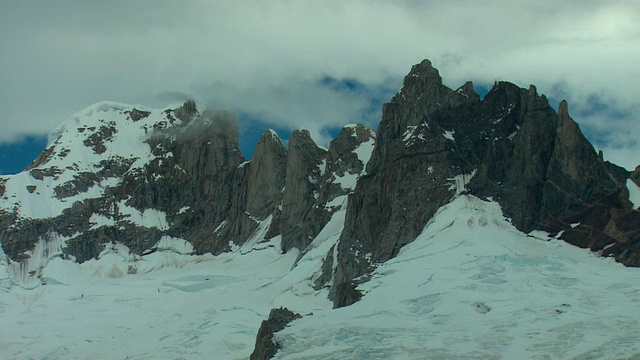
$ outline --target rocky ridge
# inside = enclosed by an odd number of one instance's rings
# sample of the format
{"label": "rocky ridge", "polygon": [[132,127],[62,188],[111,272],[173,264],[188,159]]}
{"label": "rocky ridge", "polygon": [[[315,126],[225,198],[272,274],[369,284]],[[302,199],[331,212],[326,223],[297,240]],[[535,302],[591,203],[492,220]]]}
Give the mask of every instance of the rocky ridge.
{"label": "rocky ridge", "polygon": [[286,308],[278,308],[276,309],[272,309],[267,320],[263,321],[258,332],[254,352],[250,355],[250,360],[266,360],[272,358],[276,353],[280,347],[278,343],[273,340],[274,333],[282,331],[291,321],[303,317],[299,314],[294,313]]}
{"label": "rocky ridge", "polygon": [[80,262],[99,257],[104,248],[120,243],[139,256],[156,250],[160,241],[187,241],[196,253],[222,253],[279,236],[282,252],[298,249],[303,255],[337,211],[346,205],[346,216],[339,240],[326,252],[323,266],[312,277],[316,289],[328,288],[335,307],[347,306],[360,298],[357,286],[376,265],[395,257],[403,246],[413,241],[439,208],[463,192],[498,202],[517,228],[526,233],[536,229],[547,231],[575,245],[588,248],[630,266],[640,266],[640,215],[629,202],[628,179],[638,184],[638,168],[633,173],[601,159],[570,117],[566,101],[555,111],[533,85],[526,89],[507,82],[497,82],[482,100],[469,81],[455,91],[444,85],[437,69],[427,59],[410,70],[400,91],[385,105],[377,134],[363,125],[347,125],[326,150],[316,145],[306,131],[294,131],[287,145],[272,131],[265,132],[248,162],[238,148],[238,127],[232,114],[222,111],[199,111],[191,100],[176,109],[148,110],[112,103],[96,104],[73,117],[53,134],[51,143],[24,173],[0,178],[0,242],[14,270],[23,273],[23,282],[38,283],[38,270],[50,256],[60,256]]}
{"label": "rocky ridge", "polygon": [[[84,110],[57,129],[50,145],[24,173],[1,178],[0,223],[0,241],[22,283],[38,284],[41,269],[49,258],[59,256],[81,262],[96,258],[106,249],[121,243],[137,256],[156,251],[160,241],[188,241],[196,254],[227,252],[245,244],[259,227],[267,228],[265,237],[252,240],[260,242],[280,235],[283,252],[297,247],[302,252],[342,204],[331,204],[335,199],[351,192],[373,147],[375,132],[362,125],[347,126],[327,150],[319,148],[306,131],[294,131],[287,147],[273,130],[263,133],[250,162],[246,160],[238,148],[238,127],[234,115],[228,112],[207,110],[200,114],[191,100],[178,108],[159,111],[138,109],[116,103],[100,103]],[[364,154],[351,153],[361,148],[365,147]]]}
{"label": "rocky ridge", "polygon": [[573,244],[612,257],[628,266],[640,266],[640,213],[632,209],[625,183],[630,175],[626,170],[603,160],[596,152],[569,115],[567,102],[561,101],[558,113],[552,109],[544,95],[539,95],[533,85],[526,90],[507,82],[497,82],[483,99],[476,94],[470,82],[455,90],[444,86],[438,71],[426,60],[411,69],[400,92],[384,106],[376,146],[366,169],[367,175],[360,179],[354,193],[350,198],[344,231],[338,244],[337,271],[331,294],[336,307],[348,305],[358,300],[360,294],[356,289],[359,279],[376,265],[395,256],[401,247],[414,239],[437,210],[461,192],[496,201],[518,229],[526,233],[536,229],[548,231]]}

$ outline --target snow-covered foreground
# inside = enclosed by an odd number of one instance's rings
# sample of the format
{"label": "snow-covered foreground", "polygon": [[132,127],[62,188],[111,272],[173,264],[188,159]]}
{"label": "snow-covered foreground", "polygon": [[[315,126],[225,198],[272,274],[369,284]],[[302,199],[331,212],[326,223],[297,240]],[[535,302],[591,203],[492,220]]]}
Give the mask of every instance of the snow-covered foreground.
{"label": "snow-covered foreground", "polygon": [[[168,267],[145,274],[111,278],[103,276],[120,272],[111,267],[98,269],[99,275],[82,275],[84,269],[62,260],[56,260],[48,266],[45,273],[49,278],[49,284],[29,291],[14,287],[8,292],[0,293],[0,358],[5,359],[208,359],[246,359],[253,350],[257,328],[273,306],[286,304],[295,308],[304,305],[311,311],[315,305],[325,308],[331,306],[324,296],[313,296],[299,279],[285,280],[297,254],[280,255],[272,248],[257,252],[255,256],[234,256],[230,255],[193,257],[167,253],[157,255],[164,258],[141,260],[172,263],[178,267]],[[64,278],[65,283],[54,284],[55,278]],[[296,300],[302,296],[305,302]]]}
{"label": "snow-covered foreground", "polygon": [[473,197],[461,196],[440,210],[416,241],[404,247],[398,257],[380,266],[370,280],[361,287],[367,293],[361,301],[347,308],[316,312],[297,321],[276,336],[284,345],[277,359],[595,359],[640,358],[640,269],[628,268],[557,240],[550,240],[543,234],[523,235],[505,221],[498,205],[485,202]]}
{"label": "snow-covered foreground", "polygon": [[[15,285],[7,290],[9,271],[0,263],[0,359],[248,359],[254,347],[257,332],[262,321],[266,319],[271,308],[285,306],[306,313],[331,308],[327,290],[313,291],[311,277],[321,269],[323,256],[338,239],[344,220],[344,210],[339,210],[296,264],[299,252],[280,253],[279,236],[268,242],[257,243],[250,239],[247,246],[219,256],[195,256],[180,254],[184,249],[177,242],[165,250],[141,257],[131,256],[123,245],[115,245],[102,253],[99,260],[91,260],[80,265],[58,258],[51,259],[42,272],[47,285],[28,290]],[[267,226],[260,226],[254,235],[257,239],[263,237]],[[134,268],[136,274],[126,274]]]}
{"label": "snow-covered foreground", "polygon": [[[616,359],[640,354],[640,270],[625,267],[541,234],[524,235],[513,228],[503,217],[498,205],[462,195],[440,211],[416,241],[406,246],[396,258],[379,266],[369,281],[360,287],[367,293],[361,301],[349,307],[332,310],[326,290],[314,291],[311,286],[313,277],[319,271],[322,257],[337,240],[344,220],[344,210],[338,212],[293,269],[298,253],[279,254],[277,238],[268,243],[248,243],[248,247],[218,256],[189,256],[169,250],[156,252],[134,262],[122,247],[106,251],[101,258],[79,265],[59,259],[50,260],[43,273],[48,285],[29,290],[14,286],[9,289],[0,288],[0,359],[247,359],[253,348],[257,329],[273,307],[285,306],[305,316],[277,335],[283,346],[278,359]],[[133,263],[137,273],[126,275]]]}

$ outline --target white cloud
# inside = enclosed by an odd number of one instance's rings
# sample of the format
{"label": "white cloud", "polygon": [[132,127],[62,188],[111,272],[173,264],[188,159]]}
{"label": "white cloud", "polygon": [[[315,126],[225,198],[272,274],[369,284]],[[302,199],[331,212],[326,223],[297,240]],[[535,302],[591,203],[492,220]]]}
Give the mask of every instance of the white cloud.
{"label": "white cloud", "polygon": [[[46,133],[69,115],[91,103],[106,99],[162,107],[159,95],[178,92],[212,104],[217,103],[244,112],[260,114],[266,121],[293,128],[308,128],[319,138],[323,127],[353,122],[367,104],[366,93],[343,98],[318,83],[324,77],[349,78],[371,87],[395,87],[413,64],[427,57],[439,68],[446,83],[455,88],[470,79],[481,84],[492,84],[495,79],[510,80],[524,87],[534,82],[540,91],[556,99],[560,87],[573,108],[579,108],[591,94],[605,94],[623,108],[634,109],[611,133],[628,134],[639,114],[637,91],[634,83],[640,76],[640,36],[640,6],[634,1],[540,1],[527,3],[502,0],[483,2],[464,0],[441,2],[405,1],[387,2],[368,0],[310,2],[306,1],[247,1],[127,1],[95,2],[78,1],[44,2],[13,2],[4,4],[0,19],[0,105],[3,110],[1,141],[9,141],[22,134]],[[614,162],[623,150],[609,153],[610,144],[599,144]],[[629,154],[640,153],[640,144],[625,142]],[[640,162],[627,156],[625,162]]]}

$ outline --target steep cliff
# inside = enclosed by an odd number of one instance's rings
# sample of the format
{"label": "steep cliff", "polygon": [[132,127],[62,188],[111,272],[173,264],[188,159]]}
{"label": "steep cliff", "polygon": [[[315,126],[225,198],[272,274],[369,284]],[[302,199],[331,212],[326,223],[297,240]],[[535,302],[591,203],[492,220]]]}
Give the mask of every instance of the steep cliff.
{"label": "steep cliff", "polygon": [[277,238],[280,252],[299,251],[300,257],[322,248],[322,263],[311,276],[315,290],[330,288],[329,296],[339,308],[359,300],[358,286],[377,265],[395,257],[404,246],[415,239],[438,210],[463,192],[497,202],[519,231],[545,230],[572,244],[592,250],[631,266],[640,266],[640,216],[633,201],[640,170],[630,172],[602,159],[569,115],[568,104],[562,100],[557,113],[533,85],[526,89],[507,82],[497,82],[482,100],[469,81],[454,91],[444,85],[437,69],[427,60],[412,67],[400,91],[385,105],[377,134],[364,125],[346,125],[326,150],[317,145],[306,130],[294,131],[286,144],[272,131],[264,132],[249,162],[238,149],[239,129],[233,114],[225,111],[199,111],[192,100],[175,109],[153,110],[106,102],[89,107],[67,121],[52,134],[49,146],[22,174],[0,177],[0,242],[7,258],[28,282],[37,283],[40,269],[49,258],[58,256],[81,262],[100,257],[105,250],[122,246],[138,256],[156,251],[160,243],[179,242],[195,253],[217,254]]}
{"label": "steep cliff", "polygon": [[200,115],[192,101],[177,109],[162,111],[145,111],[114,103],[100,103],[77,114],[54,133],[52,142],[41,156],[23,173],[3,179],[10,189],[4,194],[0,219],[0,237],[4,249],[11,259],[22,260],[44,234],[55,234],[64,244],[64,255],[80,262],[97,257],[107,244],[117,242],[125,245],[138,254],[151,251],[163,236],[180,239],[189,239],[197,252],[219,253],[229,249],[230,238],[217,236],[214,231],[230,217],[247,172],[240,166],[245,160],[237,147],[238,129],[234,116],[228,112],[206,111]]}
{"label": "steep cliff", "polygon": [[[365,176],[360,180],[350,200],[344,229],[338,247],[336,279],[331,294],[337,307],[356,302],[360,295],[355,289],[359,277],[368,273],[374,266],[395,256],[401,247],[414,239],[437,210],[462,191],[498,202],[517,228],[524,232],[540,229],[556,233],[563,231],[562,238],[577,245],[597,251],[606,248],[603,254],[614,256],[626,265],[639,266],[637,255],[640,238],[637,230],[640,226],[639,215],[625,200],[625,182],[629,175],[626,171],[603,161],[580,131],[578,126],[569,116],[566,102],[561,102],[557,114],[550,106],[544,95],[540,96],[533,85],[524,90],[508,82],[497,82],[482,101],[468,82],[455,91],[444,86],[437,70],[426,60],[412,68],[398,94],[384,106],[376,145]],[[574,227],[588,213],[597,219]],[[582,229],[580,236],[570,235]]]}
{"label": "steep cliff", "polygon": [[[372,149],[375,135],[371,129],[361,125],[345,127],[328,151],[318,147],[306,131],[294,131],[287,147],[273,130],[265,131],[257,145],[251,161],[246,161],[238,148],[238,128],[234,115],[228,112],[207,110],[200,114],[191,100],[176,109],[160,110],[141,110],[126,105],[104,102],[85,109],[64,124],[52,134],[52,142],[26,171],[17,175],[0,178],[0,239],[3,248],[25,283],[38,284],[41,269],[51,257],[65,257],[81,263],[101,256],[104,251],[123,245],[134,254],[141,255],[156,251],[161,241],[188,242],[195,254],[228,252],[251,239],[256,243],[281,235],[281,250],[305,249],[342,205],[332,203],[336,198],[350,193],[363,170]],[[255,232],[262,225],[267,231],[259,235]]]}

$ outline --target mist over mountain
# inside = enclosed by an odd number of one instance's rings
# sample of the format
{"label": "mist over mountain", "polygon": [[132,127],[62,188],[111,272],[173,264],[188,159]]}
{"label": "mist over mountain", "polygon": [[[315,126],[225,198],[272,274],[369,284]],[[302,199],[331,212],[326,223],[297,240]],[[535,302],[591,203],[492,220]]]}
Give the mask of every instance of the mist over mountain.
{"label": "mist over mountain", "polygon": [[[363,125],[346,125],[326,149],[317,145],[307,130],[293,131],[286,145],[273,129],[263,133],[249,162],[240,150],[238,120],[228,111],[198,109],[192,100],[175,109],[145,109],[104,101],[78,112],[55,130],[45,151],[22,173],[0,177],[0,301],[0,310],[21,333],[37,331],[43,339],[10,341],[0,347],[9,357],[22,357],[19,346],[28,346],[27,357],[141,357],[207,356],[212,349],[224,349],[224,358],[309,358],[422,358],[428,352],[435,358],[576,357],[637,356],[640,316],[621,324],[624,314],[639,313],[640,289],[636,283],[640,261],[640,166],[633,173],[604,159],[584,137],[564,100],[555,111],[533,85],[525,89],[499,80],[482,99],[469,81],[455,90],[444,85],[438,71],[427,59],[413,66],[399,91],[384,107],[377,131]],[[134,304],[131,316],[154,331],[106,317],[120,308],[118,304],[104,312],[107,328],[93,331],[90,343],[78,330],[56,325],[73,308],[88,318],[102,303],[100,299]],[[119,328],[153,345],[132,344],[121,333],[114,344],[104,339]],[[161,325],[167,313],[186,321]],[[563,342],[556,342],[557,320],[563,325]],[[333,339],[319,333],[329,327],[337,334]],[[51,334],[70,335],[69,344]],[[608,329],[602,340],[594,340],[604,327]],[[42,328],[30,319],[43,320]],[[45,309],[32,306],[47,303]]]}

